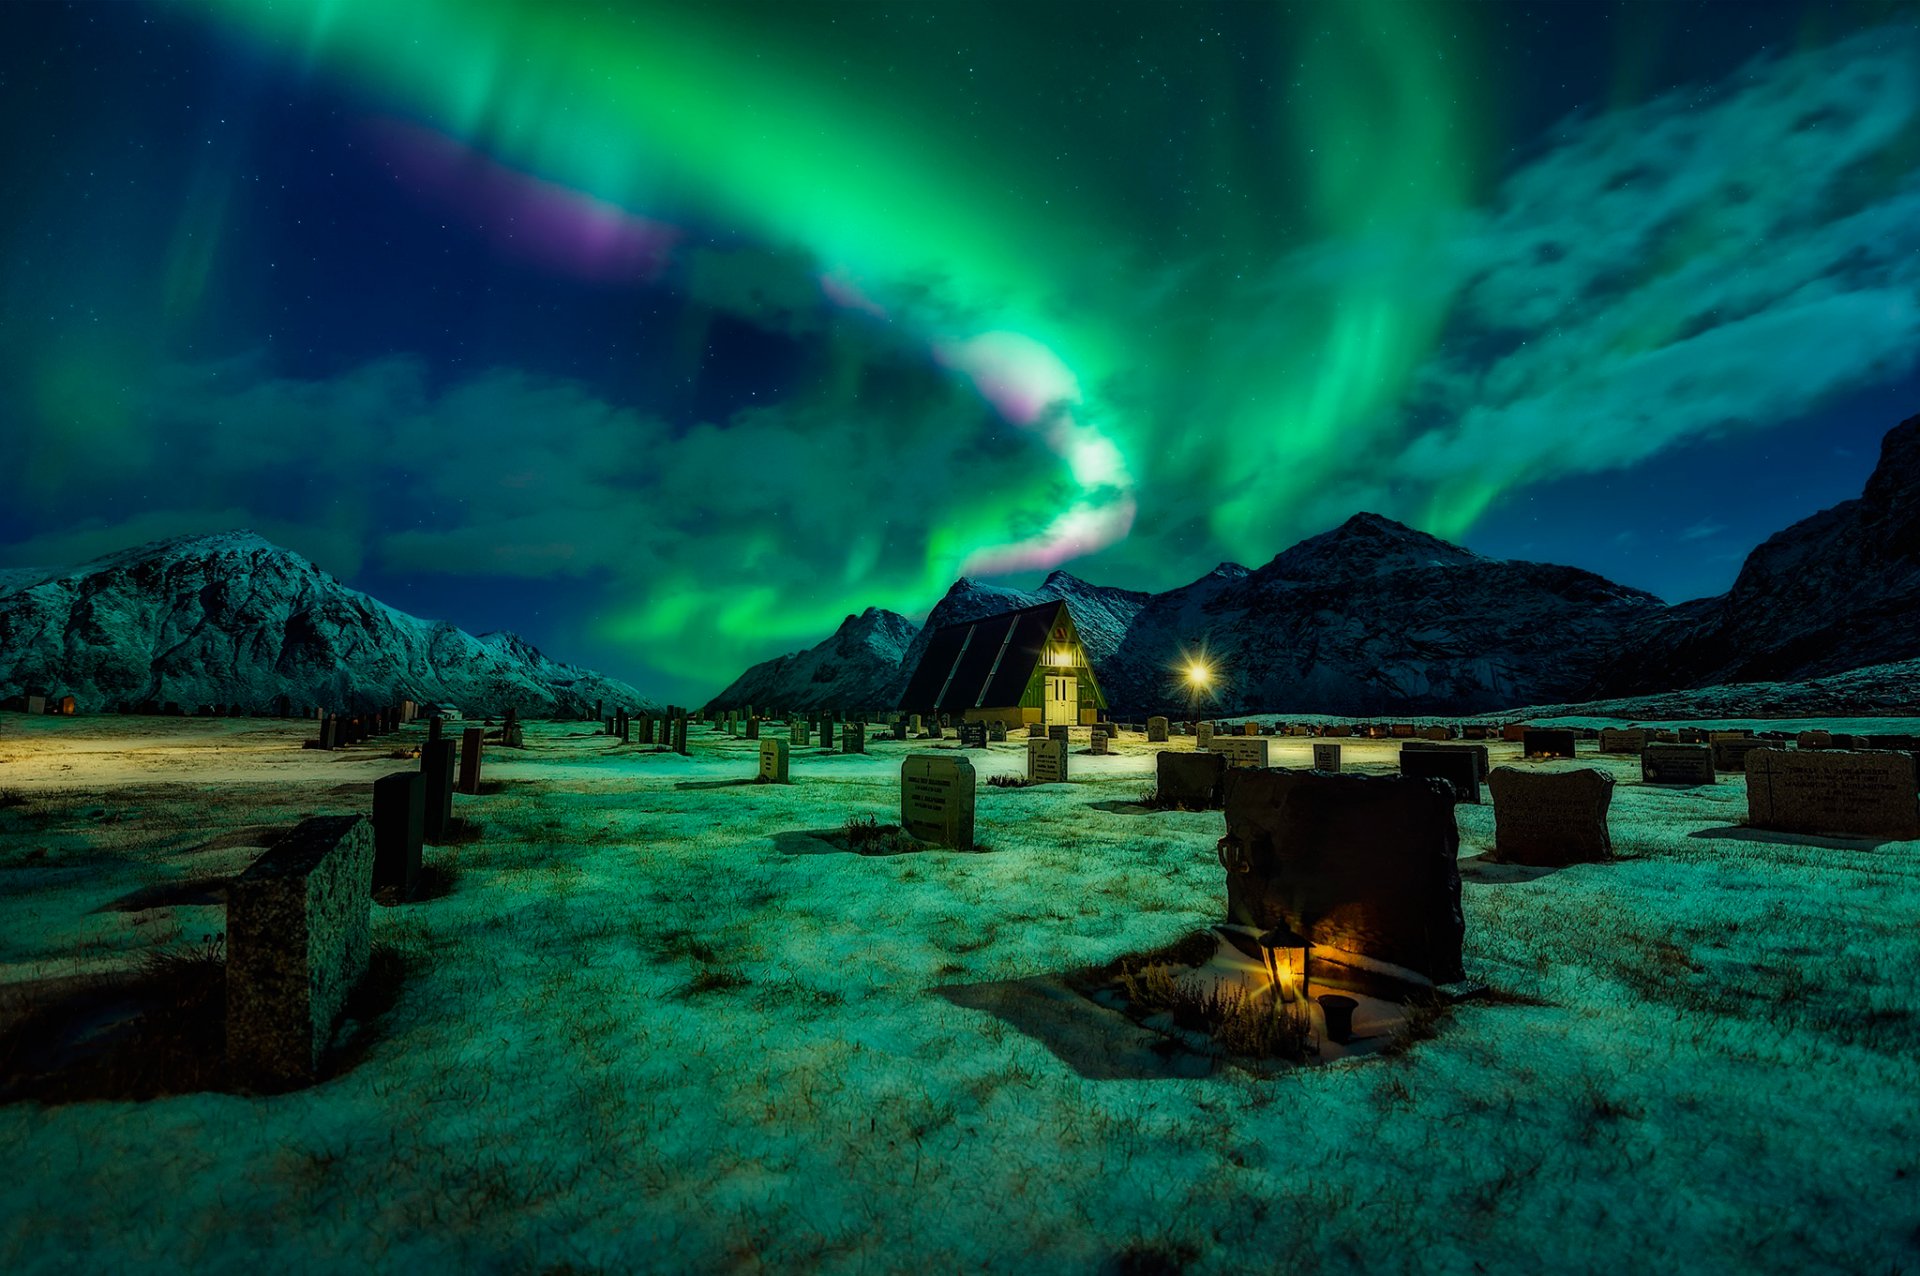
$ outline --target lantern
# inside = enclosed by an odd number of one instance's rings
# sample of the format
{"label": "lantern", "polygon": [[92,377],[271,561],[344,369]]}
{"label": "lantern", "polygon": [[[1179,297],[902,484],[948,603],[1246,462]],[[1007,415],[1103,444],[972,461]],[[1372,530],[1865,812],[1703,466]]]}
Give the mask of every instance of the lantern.
{"label": "lantern", "polygon": [[1266,964],[1277,1002],[1305,1003],[1308,984],[1307,966],[1309,941],[1283,922],[1261,935],[1257,941]]}

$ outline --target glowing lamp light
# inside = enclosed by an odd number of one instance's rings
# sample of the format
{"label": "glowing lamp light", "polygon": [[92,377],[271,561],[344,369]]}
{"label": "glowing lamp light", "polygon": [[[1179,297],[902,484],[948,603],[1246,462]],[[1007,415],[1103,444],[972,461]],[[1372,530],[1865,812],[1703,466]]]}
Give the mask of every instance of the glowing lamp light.
{"label": "glowing lamp light", "polygon": [[1198,687],[1207,685],[1211,677],[1211,671],[1203,664],[1195,662],[1188,666],[1187,673],[1188,681]]}
{"label": "glowing lamp light", "polygon": [[1304,1003],[1307,995],[1308,980],[1307,967],[1309,941],[1283,922],[1258,937],[1257,942],[1268,970],[1276,1002]]}

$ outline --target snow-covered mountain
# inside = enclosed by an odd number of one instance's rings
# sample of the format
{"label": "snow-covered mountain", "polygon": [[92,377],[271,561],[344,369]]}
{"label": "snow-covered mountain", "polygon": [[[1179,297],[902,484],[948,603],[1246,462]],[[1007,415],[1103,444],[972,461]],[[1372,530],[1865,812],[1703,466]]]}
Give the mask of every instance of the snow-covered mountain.
{"label": "snow-covered mountain", "polygon": [[1800,521],[1762,543],[1749,556],[1729,593],[1673,608],[1663,623],[1627,649],[1599,688],[1614,695],[1759,681],[1796,681],[1920,657],[1920,415],[1895,426],[1883,439],[1880,458],[1861,496]]}
{"label": "snow-covered mountain", "polygon": [[870,607],[860,614],[847,616],[836,632],[817,646],[754,665],[708,703],[708,707],[720,709],[754,707],[800,710],[855,707],[883,707],[891,704],[902,661],[918,632],[912,622],[895,612]]}
{"label": "snow-covered mountain", "polygon": [[11,590],[0,584],[0,698],[26,693],[73,694],[85,709],[149,701],[269,708],[281,694],[295,705],[352,710],[406,700],[454,705],[468,712],[499,712],[511,705],[524,714],[573,716],[601,700],[606,707],[648,708],[650,702],[628,684],[553,661],[513,634],[497,633],[477,638],[448,623],[416,619],[343,585],[302,557],[245,531],[156,542],[110,555],[71,570],[14,574]]}

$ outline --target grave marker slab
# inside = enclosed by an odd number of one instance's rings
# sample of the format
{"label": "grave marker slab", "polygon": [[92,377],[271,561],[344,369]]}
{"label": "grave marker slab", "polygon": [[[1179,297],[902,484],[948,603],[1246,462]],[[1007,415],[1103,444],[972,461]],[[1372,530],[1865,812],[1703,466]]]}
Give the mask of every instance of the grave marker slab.
{"label": "grave marker slab", "polygon": [[791,746],[796,747],[808,747],[811,739],[809,724],[803,719],[796,719],[790,728]]}
{"label": "grave marker slab", "polygon": [[1649,743],[1642,753],[1642,783],[1652,785],[1674,785],[1693,786],[1715,784],[1717,780],[1712,748],[1708,744]]}
{"label": "grave marker slab", "polygon": [[1226,758],[1219,753],[1159,751],[1156,756],[1156,797],[1160,803],[1188,810],[1211,810],[1221,808],[1224,798],[1224,779],[1227,769]]}
{"label": "grave marker slab", "polygon": [[842,725],[841,740],[843,752],[849,754],[865,754],[865,723],[850,720]]}
{"label": "grave marker slab", "polygon": [[1731,735],[1711,740],[1710,746],[1716,771],[1731,773],[1744,773],[1748,754],[1767,746],[1767,742],[1747,736]]}
{"label": "grave marker slab", "polygon": [[1149,743],[1166,743],[1169,737],[1169,726],[1168,719],[1163,716],[1149,717],[1147,724],[1147,734]]}
{"label": "grave marker slab", "polygon": [[1576,734],[1572,730],[1560,729],[1529,729],[1524,730],[1522,737],[1523,753],[1526,758],[1572,758],[1576,756]]}
{"label": "grave marker slab", "polygon": [[1468,754],[1474,758],[1478,782],[1484,782],[1491,769],[1488,747],[1484,744],[1453,743],[1441,744],[1423,740],[1413,740],[1401,743],[1401,752],[1456,752]]}
{"label": "grave marker slab", "polygon": [[1027,778],[1036,783],[1063,783],[1068,781],[1067,741],[1056,736],[1042,739],[1029,740],[1027,755]]}
{"label": "grave marker slab", "polygon": [[1270,741],[1264,738],[1221,736],[1212,741],[1211,751],[1219,754],[1225,758],[1230,768],[1265,767],[1269,765]]}
{"label": "grave marker slab", "polygon": [[1213,726],[1210,722],[1199,722],[1195,727],[1196,747],[1201,750],[1207,750],[1211,747],[1214,735]]}
{"label": "grave marker slab", "polygon": [[227,909],[226,1052],[230,1066],[242,1083],[260,1089],[277,1089],[314,1080],[338,1016],[368,967],[374,840],[372,826],[361,816],[308,818],[288,833],[229,884]]}
{"label": "grave marker slab", "polygon": [[424,839],[429,843],[440,844],[452,821],[452,795],[454,790],[455,746],[451,739],[429,740],[422,748],[421,763],[424,797]]}
{"label": "grave marker slab", "polygon": [[1399,755],[1400,772],[1403,776],[1441,780],[1449,785],[1457,802],[1480,805],[1480,763],[1468,748],[1444,747],[1419,748],[1403,748]]}
{"label": "grave marker slab", "polygon": [[906,832],[919,839],[965,851],[973,850],[976,792],[974,767],[963,757],[948,755],[916,755],[903,759],[901,775],[901,825]]}
{"label": "grave marker slab", "polygon": [[1626,729],[1604,728],[1599,733],[1599,752],[1604,753],[1616,753],[1639,754],[1646,748],[1650,740],[1649,733],[1646,729]]}
{"label": "grave marker slab", "polygon": [[1331,773],[1340,773],[1342,769],[1342,746],[1338,744],[1314,744],[1312,748],[1313,770]]}
{"label": "grave marker slab", "polygon": [[1462,946],[1465,929],[1457,864],[1458,838],[1450,796],[1429,780],[1392,776],[1340,775],[1294,770],[1230,770],[1225,777],[1226,836],[1218,846],[1226,876],[1228,920],[1264,930],[1284,922],[1318,946],[1327,946],[1407,967],[1441,984],[1463,979]]}
{"label": "grave marker slab", "polygon": [[958,734],[963,748],[986,748],[988,732],[986,722],[979,720],[962,721]]}
{"label": "grave marker slab", "polygon": [[375,890],[393,889],[403,901],[413,896],[420,868],[425,829],[425,779],[418,770],[393,773],[376,780],[373,787],[372,813],[374,837],[373,886]]}
{"label": "grave marker slab", "polygon": [[988,741],[993,742],[1005,742],[1007,738],[1007,725],[997,719],[988,725]]}
{"label": "grave marker slab", "polygon": [[463,732],[461,744],[458,790],[462,793],[475,796],[479,793],[484,729],[479,727],[468,727]]}
{"label": "grave marker slab", "polygon": [[789,784],[789,742],[770,737],[760,741],[759,762],[759,779],[766,782],[781,784]]}
{"label": "grave marker slab", "polygon": [[1108,745],[1109,739],[1106,731],[1097,726],[1092,730],[1090,750],[1091,754],[1097,756],[1107,756],[1109,751]]}
{"label": "grave marker slab", "polygon": [[1495,858],[1508,863],[1553,867],[1611,859],[1612,851],[1607,819],[1614,783],[1612,775],[1591,768],[1565,772],[1526,771],[1511,767],[1496,768],[1488,778],[1495,809]]}
{"label": "grave marker slab", "polygon": [[1801,752],[1762,748],[1748,753],[1745,764],[1750,826],[1782,832],[1885,838],[1897,840],[1920,839],[1920,799],[1917,795],[1915,762],[1910,754],[1895,752],[1860,752],[1826,749]]}

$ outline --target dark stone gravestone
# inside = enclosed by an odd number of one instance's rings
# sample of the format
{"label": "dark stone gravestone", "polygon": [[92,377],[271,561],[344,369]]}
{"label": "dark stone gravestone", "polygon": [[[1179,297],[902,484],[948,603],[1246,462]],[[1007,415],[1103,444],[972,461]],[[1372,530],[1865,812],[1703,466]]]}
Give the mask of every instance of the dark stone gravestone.
{"label": "dark stone gravestone", "polygon": [[1529,729],[1524,723],[1505,724],[1500,730],[1500,738],[1506,742],[1524,742],[1526,734]]}
{"label": "dark stone gravestone", "polygon": [[1436,747],[1424,749],[1403,748],[1398,756],[1402,776],[1440,780],[1449,784],[1457,802],[1480,805],[1480,766],[1473,753],[1462,747]]}
{"label": "dark stone gravestone", "polygon": [[317,747],[323,750],[332,750],[339,747],[339,721],[337,715],[328,714],[320,719]]}
{"label": "dark stone gravestone", "polygon": [[760,729],[761,725],[759,718],[748,718],[745,723],[745,738],[749,740],[759,740],[761,733]]}
{"label": "dark stone gravestone", "polygon": [[1483,741],[1488,738],[1489,730],[1484,724],[1468,724],[1463,729],[1463,738],[1470,741]]}
{"label": "dark stone gravestone", "polygon": [[963,748],[985,748],[987,744],[988,730],[986,722],[979,720],[964,720],[960,726],[959,737]]}
{"label": "dark stone gravestone", "polygon": [[656,742],[656,723],[654,717],[650,714],[641,714],[638,719],[639,744],[653,746]]}
{"label": "dark stone gravestone", "polygon": [[1342,769],[1342,746],[1338,744],[1317,744],[1312,745],[1313,770],[1331,773],[1340,773]]}
{"label": "dark stone gravestone", "polygon": [[1212,741],[1210,750],[1224,757],[1230,768],[1265,767],[1269,765],[1270,741],[1264,738],[1252,737],[1220,736]]}
{"label": "dark stone gravestone", "polygon": [[791,746],[796,747],[809,747],[811,740],[811,732],[808,722],[803,718],[799,718],[794,721],[790,730]]}
{"label": "dark stone gravestone", "polygon": [[226,941],[226,1055],[236,1079],[253,1089],[278,1089],[314,1081],[341,1010],[368,968],[374,839],[370,824],[360,816],[308,818],[280,839],[228,886]]}
{"label": "dark stone gravestone", "polygon": [[1700,728],[1688,727],[1680,727],[1677,731],[1678,742],[1685,744],[1700,744],[1709,742],[1707,732]]}
{"label": "dark stone gravestone", "polygon": [[1063,739],[1049,737],[1042,739],[1030,739],[1028,743],[1026,779],[1037,783],[1068,782],[1068,763],[1067,742]]}
{"label": "dark stone gravestone", "polygon": [[1730,736],[1712,740],[1710,746],[1716,771],[1742,774],[1746,768],[1746,758],[1749,753],[1767,746],[1767,742],[1747,736]]}
{"label": "dark stone gravestone", "polygon": [[1284,923],[1314,943],[1405,967],[1437,983],[1461,981],[1464,922],[1457,865],[1458,841],[1450,794],[1431,781],[1406,777],[1350,775],[1288,770],[1231,770],[1225,777],[1226,834],[1218,848],[1226,873],[1228,921],[1264,930]]}
{"label": "dark stone gravestone", "polygon": [[684,756],[688,756],[690,751],[687,738],[688,720],[684,715],[673,718],[672,735],[672,748],[675,753]]}
{"label": "dark stone gravestone", "polygon": [[1694,786],[1716,783],[1716,773],[1711,746],[1705,744],[1649,743],[1642,753],[1642,780],[1644,784]]}
{"label": "dark stone gravestone", "polygon": [[903,760],[901,775],[901,825],[906,832],[919,839],[965,851],[973,850],[976,790],[974,769],[965,757],[943,754],[911,756]]}
{"label": "dark stone gravestone", "polygon": [[1334,724],[1326,728],[1325,735],[1329,738],[1351,738],[1354,733],[1353,728],[1350,724]]}
{"label": "dark stone gravestone", "polygon": [[1390,734],[1391,738],[1405,739],[1415,737],[1416,731],[1412,723],[1396,723],[1390,725]]}
{"label": "dark stone gravestone", "polygon": [[1226,758],[1218,753],[1161,751],[1156,756],[1156,798],[1161,804],[1192,810],[1218,810],[1222,806],[1224,778],[1227,770]]}
{"label": "dark stone gravestone", "polygon": [[902,718],[895,721],[891,727],[891,738],[896,741],[904,741],[912,738],[916,733],[908,720]]}
{"label": "dark stone gravestone", "polygon": [[988,724],[987,737],[990,742],[1007,742],[1007,728],[1004,722],[996,720]]}
{"label": "dark stone gravestone", "polygon": [[393,889],[403,901],[413,895],[421,863],[421,854],[425,831],[425,787],[423,777],[417,770],[389,774],[374,781],[372,810],[375,847],[372,887],[377,891]]}
{"label": "dark stone gravestone", "polygon": [[1799,732],[1795,739],[1796,747],[1803,750],[1819,750],[1832,748],[1834,744],[1833,736],[1829,732],[1822,730]]}
{"label": "dark stone gravestone", "polygon": [[783,784],[789,783],[789,743],[775,738],[767,738],[760,741],[758,778],[764,782]]}
{"label": "dark stone gravestone", "polygon": [[424,838],[427,843],[440,844],[445,836],[452,820],[455,761],[455,745],[451,739],[430,740],[423,746],[421,760],[425,808],[424,825]]}
{"label": "dark stone gravestone", "polygon": [[1068,726],[1055,724],[1048,727],[1046,732],[1047,738],[1060,741],[1064,744],[1070,740],[1070,730]]}
{"label": "dark stone gravestone", "polygon": [[1503,862],[1550,867],[1608,860],[1612,853],[1607,819],[1614,783],[1612,775],[1593,769],[1559,772],[1535,772],[1500,766],[1489,777],[1495,812],[1495,858]]}
{"label": "dark stone gravestone", "polygon": [[484,731],[476,726],[464,729],[461,744],[458,790],[468,795],[477,795],[479,791]]}
{"label": "dark stone gravestone", "polygon": [[1643,729],[1624,729],[1604,728],[1599,733],[1599,752],[1605,753],[1640,754],[1649,744],[1649,732]]}
{"label": "dark stone gravestone", "polygon": [[1147,724],[1148,743],[1166,743],[1169,737],[1169,726],[1168,719],[1163,716],[1149,717]]}
{"label": "dark stone gravestone", "polygon": [[1430,742],[1446,741],[1451,739],[1453,735],[1452,731],[1444,726],[1430,726],[1420,734],[1423,739]]}
{"label": "dark stone gravestone", "polygon": [[848,721],[842,724],[841,733],[842,752],[849,754],[865,754],[865,723],[858,721]]}
{"label": "dark stone gravestone", "polygon": [[428,729],[428,741],[433,742],[441,740],[444,734],[444,720],[442,716],[436,714],[429,720]]}
{"label": "dark stone gravestone", "polygon": [[1028,726],[1030,738],[1049,738],[1049,729],[1041,722],[1034,722]]}
{"label": "dark stone gravestone", "polygon": [[1920,838],[1920,807],[1913,756],[1898,752],[1857,752],[1827,749],[1798,752],[1759,748],[1745,758],[1750,827],[1785,832],[1911,840]]}
{"label": "dark stone gravestone", "polygon": [[1572,730],[1558,729],[1529,729],[1525,730],[1522,737],[1523,753],[1526,758],[1572,758],[1576,756],[1576,734]]}
{"label": "dark stone gravestone", "polygon": [[1106,756],[1109,752],[1109,737],[1107,731],[1096,725],[1091,732],[1090,753],[1096,756]]}
{"label": "dark stone gravestone", "polygon": [[276,696],[273,705],[274,716],[281,718],[292,717],[290,696],[284,693]]}

